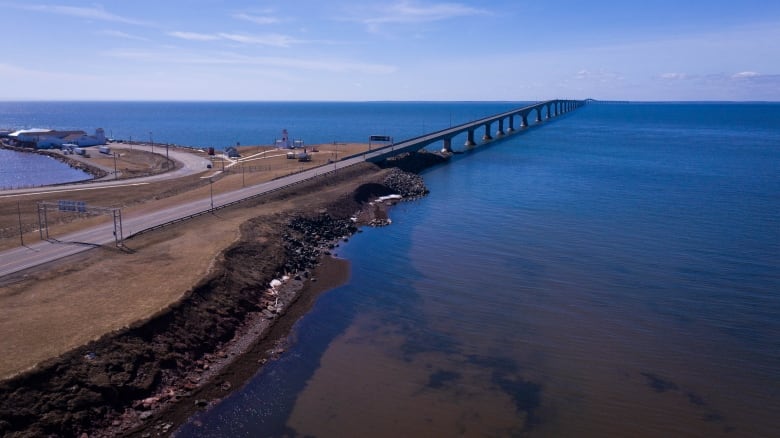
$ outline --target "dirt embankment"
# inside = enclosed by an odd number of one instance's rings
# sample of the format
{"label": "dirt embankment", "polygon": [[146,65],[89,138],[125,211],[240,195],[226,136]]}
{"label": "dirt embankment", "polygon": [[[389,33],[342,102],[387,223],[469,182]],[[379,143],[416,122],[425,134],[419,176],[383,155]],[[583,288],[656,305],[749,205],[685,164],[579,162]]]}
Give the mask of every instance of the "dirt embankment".
{"label": "dirt embankment", "polygon": [[[241,226],[241,238],[222,253],[210,275],[186,293],[180,301],[151,318],[77,348],[30,371],[0,384],[0,435],[20,437],[45,436],[112,436],[135,433],[144,436],[152,418],[165,420],[164,432],[188,416],[196,406],[206,405],[215,390],[228,391],[232,383],[215,381],[217,371],[248,351],[255,351],[251,364],[244,364],[243,379],[278,350],[264,348],[282,338],[297,317],[304,313],[313,300],[296,310],[295,303],[312,286],[315,267],[338,240],[357,231],[354,218],[368,224],[382,209],[365,209],[366,202],[378,196],[400,192],[409,197],[422,196],[427,190],[419,177],[394,170],[368,170],[364,167],[352,172],[374,172],[373,181],[356,186],[350,182],[356,175],[344,172],[334,184],[352,184],[352,188],[333,198],[310,203],[307,208],[279,212],[248,221]],[[297,186],[291,190],[277,193],[277,197],[292,197],[307,187]],[[290,276],[284,283],[269,287],[272,280]]]}

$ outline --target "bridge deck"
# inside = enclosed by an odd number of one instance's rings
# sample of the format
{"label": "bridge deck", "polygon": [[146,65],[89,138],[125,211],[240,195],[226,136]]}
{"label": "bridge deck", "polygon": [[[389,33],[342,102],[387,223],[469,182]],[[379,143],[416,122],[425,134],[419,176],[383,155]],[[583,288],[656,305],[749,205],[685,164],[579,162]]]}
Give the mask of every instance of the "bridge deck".
{"label": "bridge deck", "polygon": [[[487,135],[492,124],[518,116],[525,120],[531,112],[538,111],[539,119],[543,118],[541,113],[544,108],[548,108],[548,119],[571,111],[583,105],[583,101],[567,100],[550,100],[533,104],[476,120],[438,131],[426,134],[394,144],[381,147],[365,155],[367,161],[377,162],[401,153],[417,151],[435,142],[449,140],[463,133],[471,133],[480,128],[484,127]],[[551,110],[552,106],[556,107],[554,115]],[[513,127],[507,134],[518,129]]]}

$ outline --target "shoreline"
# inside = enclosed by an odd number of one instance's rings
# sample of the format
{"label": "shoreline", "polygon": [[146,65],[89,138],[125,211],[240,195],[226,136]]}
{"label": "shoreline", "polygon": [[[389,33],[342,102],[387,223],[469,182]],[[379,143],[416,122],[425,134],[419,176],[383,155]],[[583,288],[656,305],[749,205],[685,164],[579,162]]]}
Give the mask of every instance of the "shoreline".
{"label": "shoreline", "polygon": [[[321,248],[311,268],[299,265],[303,270],[293,278],[284,277],[283,282],[269,298],[279,298],[275,302],[277,317],[268,320],[267,311],[249,313],[237,329],[233,338],[214,354],[206,354],[196,369],[186,374],[183,385],[176,388],[164,388],[153,396],[139,402],[109,427],[90,436],[119,436],[143,438],[175,431],[200,411],[209,409],[248,383],[266,364],[279,358],[288,348],[288,340],[296,323],[311,310],[320,296],[347,283],[350,277],[350,262],[330,252],[366,226],[377,227],[389,225],[388,210],[398,202],[397,198],[383,200],[375,193],[387,191],[376,187],[363,185],[354,191],[355,197],[362,200],[360,210],[348,221],[355,224],[335,228],[345,232],[315,244]],[[403,172],[390,172],[383,183],[407,194],[401,200],[412,200],[428,194],[421,177],[410,184],[408,174],[401,176]],[[329,216],[320,212],[319,217],[312,219],[316,232],[329,228],[333,227]],[[308,219],[299,216],[291,221],[290,227],[295,228]],[[158,407],[156,399],[163,402]],[[312,224],[303,224],[305,229]],[[183,388],[186,392],[177,394]]]}
{"label": "shoreline", "polygon": [[348,260],[324,255],[321,264],[313,270],[316,282],[307,281],[298,285],[287,285],[292,292],[290,301],[278,318],[271,323],[256,315],[250,315],[244,325],[237,330],[236,336],[222,352],[212,359],[204,362],[205,369],[191,373],[191,378],[204,381],[187,396],[176,402],[157,408],[154,414],[144,420],[144,424],[126,428],[129,423],[111,425],[106,436],[123,436],[140,438],[158,433],[172,432],[183,425],[197,412],[208,409],[248,383],[265,365],[278,358],[288,347],[287,341],[296,323],[311,310],[320,296],[347,283],[349,279],[350,264]]}
{"label": "shoreline", "polygon": [[33,150],[26,148],[11,146],[0,142],[0,149],[8,150],[21,153],[35,154],[50,157],[75,169],[80,170],[90,175],[92,177],[87,179],[62,183],[50,184],[46,184],[32,187],[57,186],[55,185],[89,182],[105,177],[108,173],[101,169],[78,160],[72,159],[63,155],[43,150]]}
{"label": "shoreline", "polygon": [[[420,176],[380,168],[373,165],[342,174],[334,187],[352,188],[335,198],[327,197],[292,215],[281,214],[272,219],[260,216],[241,225],[241,239],[217,255],[217,269],[204,278],[177,302],[148,319],[84,345],[38,365],[35,369],[0,383],[0,392],[8,396],[0,402],[0,432],[15,436],[65,435],[112,436],[142,436],[179,425],[212,400],[222,398],[257,372],[262,364],[282,352],[275,342],[286,338],[295,322],[310,309],[319,294],[338,286],[348,279],[348,262],[330,257],[330,252],[341,240],[358,231],[357,225],[381,224],[386,218],[381,209],[369,204],[372,199],[401,191],[408,199],[428,193]],[[288,286],[271,299],[265,284],[292,273]],[[283,200],[309,193],[312,187],[297,187],[278,195]],[[363,212],[355,217],[357,208]]]}

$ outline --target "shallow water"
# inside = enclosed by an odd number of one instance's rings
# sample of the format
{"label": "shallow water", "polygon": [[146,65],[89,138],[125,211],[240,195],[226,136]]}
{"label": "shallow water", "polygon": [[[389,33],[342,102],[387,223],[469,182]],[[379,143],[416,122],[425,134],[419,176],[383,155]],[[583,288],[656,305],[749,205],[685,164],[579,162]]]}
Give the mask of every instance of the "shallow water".
{"label": "shallow water", "polygon": [[0,149],[0,186],[0,190],[73,182],[91,179],[91,175],[81,170],[73,168],[68,165],[53,158],[36,154]]}
{"label": "shallow water", "polygon": [[[313,311],[297,324],[288,352],[214,409],[196,417],[179,431],[179,436],[653,436],[773,436],[780,427],[780,145],[780,104],[603,104],[588,106],[549,124],[465,155],[424,174],[432,193],[428,198],[394,207],[391,227],[365,230],[338,251],[353,262],[351,282],[322,296]],[[41,127],[91,130],[101,126],[113,137],[200,146],[269,143],[285,128],[309,144],[333,141],[363,141],[371,134],[392,135],[397,141],[516,107],[522,103],[16,103],[0,102],[0,127]],[[30,166],[24,166],[23,186],[31,184]],[[4,159],[0,177],[11,168]]]}
{"label": "shallow water", "polygon": [[726,104],[631,104],[627,105],[591,105],[548,125],[474,151],[424,174],[432,193],[427,199],[399,205],[391,213],[393,226],[357,234],[338,254],[353,261],[351,282],[322,296],[311,313],[297,324],[289,351],[216,407],[195,417],[177,436],[708,436],[773,436],[780,427],[780,224],[780,105]]}

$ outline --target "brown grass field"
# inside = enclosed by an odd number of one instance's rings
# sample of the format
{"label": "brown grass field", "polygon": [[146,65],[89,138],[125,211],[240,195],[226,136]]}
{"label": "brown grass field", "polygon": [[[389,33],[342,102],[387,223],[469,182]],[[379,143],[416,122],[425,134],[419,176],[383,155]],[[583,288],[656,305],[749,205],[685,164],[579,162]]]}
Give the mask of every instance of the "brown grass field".
{"label": "brown grass field", "polygon": [[[324,185],[310,192],[263,202],[260,207],[250,208],[240,206],[223,210],[129,240],[125,251],[106,246],[16,275],[0,279],[0,307],[4,311],[0,322],[0,381],[105,334],[149,317],[174,302],[210,272],[218,254],[237,239],[240,225],[253,218],[283,214],[305,208],[326,197],[343,196],[358,185],[362,178],[357,174],[353,180],[340,185]],[[63,199],[82,200],[91,205],[122,208],[123,215],[145,211],[209,196],[209,180],[202,178],[220,171],[222,163],[218,159],[211,169],[200,174],[133,187],[75,191],[64,194],[37,194],[0,198],[0,250],[20,245],[18,207],[21,214],[24,243],[29,244],[40,241],[37,225],[36,202]],[[367,144],[320,145],[311,162],[305,163],[287,159],[282,151],[272,151],[246,160],[218,174],[212,187],[215,194],[266,181],[325,163],[330,159],[364,151]],[[110,219],[106,216],[87,217],[71,214],[49,216],[50,235],[54,237]],[[125,155],[127,166],[139,173],[148,173],[161,162],[146,152],[134,151]],[[241,154],[248,157],[272,148],[242,147]],[[99,157],[100,165],[113,164],[112,157]]]}

